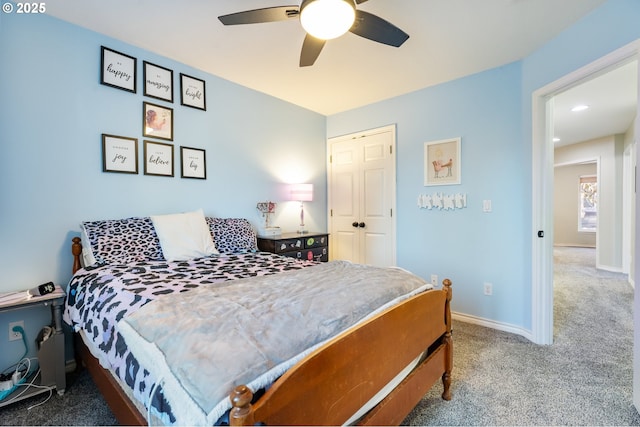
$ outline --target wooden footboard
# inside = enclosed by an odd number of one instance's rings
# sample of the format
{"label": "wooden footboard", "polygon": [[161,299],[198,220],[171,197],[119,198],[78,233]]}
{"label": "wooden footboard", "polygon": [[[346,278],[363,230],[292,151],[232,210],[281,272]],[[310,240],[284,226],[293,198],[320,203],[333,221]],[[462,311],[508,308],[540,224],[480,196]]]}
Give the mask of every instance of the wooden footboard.
{"label": "wooden footboard", "polygon": [[286,373],[255,403],[251,405],[252,393],[246,386],[238,386],[230,396],[234,405],[230,417],[231,425],[252,425],[259,422],[268,425],[342,425],[416,357],[430,347],[430,353],[397,387],[358,422],[364,425],[399,425],[436,381],[442,378],[444,389],[443,398],[449,401],[453,351],[450,314],[451,282],[445,279],[443,289],[424,292],[384,312],[350,332],[342,334],[306,358]]}
{"label": "wooden footboard", "polygon": [[[452,297],[451,283],[447,278],[442,289],[428,291],[417,295],[381,313],[349,332],[341,334],[308,356],[278,379],[268,391],[254,403],[251,391],[245,386],[237,386],[230,395],[233,406],[230,415],[231,425],[252,425],[256,423],[271,425],[342,425],[404,368],[426,351],[426,355],[404,380],[357,422],[363,425],[399,425],[426,393],[440,378],[444,384],[443,399],[450,400],[451,373],[453,366],[453,344],[451,334],[450,302]],[[121,425],[141,425],[147,422],[115,380],[98,362],[78,338],[76,345],[85,364]],[[80,255],[82,250],[79,238],[74,237],[72,247],[74,259],[73,273],[80,269]]]}

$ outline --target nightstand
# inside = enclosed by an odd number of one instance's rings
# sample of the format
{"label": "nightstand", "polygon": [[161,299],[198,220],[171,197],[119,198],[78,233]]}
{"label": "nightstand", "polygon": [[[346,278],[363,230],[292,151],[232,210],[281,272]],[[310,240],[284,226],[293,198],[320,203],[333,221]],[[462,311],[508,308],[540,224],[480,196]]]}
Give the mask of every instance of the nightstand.
{"label": "nightstand", "polygon": [[[41,342],[37,352],[40,371],[35,378],[31,375],[26,379],[25,384],[32,382],[39,387],[28,387],[25,392],[25,387],[20,387],[0,401],[0,407],[16,402],[29,397],[55,389],[59,395],[64,394],[66,387],[65,354],[64,336],[62,326],[62,313],[66,294],[61,287],[55,286],[54,292],[45,295],[26,298],[11,302],[0,302],[0,313],[23,309],[36,306],[50,306],[52,317],[51,332],[49,337]],[[35,344],[35,339],[28,337],[32,344]]]}
{"label": "nightstand", "polygon": [[257,241],[258,248],[263,251],[300,259],[321,261],[322,262],[327,262],[329,258],[328,249],[328,233],[323,233],[311,232],[306,234],[292,233],[284,233],[278,236],[258,236]]}

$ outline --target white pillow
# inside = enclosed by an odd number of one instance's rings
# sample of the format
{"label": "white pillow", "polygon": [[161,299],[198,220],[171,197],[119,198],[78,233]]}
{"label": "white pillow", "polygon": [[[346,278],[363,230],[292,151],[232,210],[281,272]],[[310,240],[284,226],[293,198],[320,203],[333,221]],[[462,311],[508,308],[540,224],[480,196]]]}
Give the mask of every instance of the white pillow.
{"label": "white pillow", "polygon": [[169,261],[178,261],[207,256],[218,252],[215,246],[208,226],[205,219],[202,209],[192,212],[177,214],[150,216],[152,221],[161,245],[164,258]]}
{"label": "white pillow", "polygon": [[97,261],[93,254],[93,249],[89,240],[86,229],[82,223],[80,224],[81,232],[82,256],[82,266],[86,267],[94,265]]}

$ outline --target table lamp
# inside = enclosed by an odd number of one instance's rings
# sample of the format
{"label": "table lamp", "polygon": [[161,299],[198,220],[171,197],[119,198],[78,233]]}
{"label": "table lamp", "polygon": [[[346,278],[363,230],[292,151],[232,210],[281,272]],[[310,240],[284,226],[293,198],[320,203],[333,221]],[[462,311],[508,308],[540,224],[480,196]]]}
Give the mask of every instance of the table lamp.
{"label": "table lamp", "polygon": [[313,184],[294,184],[290,186],[290,195],[289,199],[293,201],[300,201],[300,224],[299,228],[297,232],[300,234],[304,234],[308,233],[308,230],[305,230],[304,217],[304,201],[313,201]]}

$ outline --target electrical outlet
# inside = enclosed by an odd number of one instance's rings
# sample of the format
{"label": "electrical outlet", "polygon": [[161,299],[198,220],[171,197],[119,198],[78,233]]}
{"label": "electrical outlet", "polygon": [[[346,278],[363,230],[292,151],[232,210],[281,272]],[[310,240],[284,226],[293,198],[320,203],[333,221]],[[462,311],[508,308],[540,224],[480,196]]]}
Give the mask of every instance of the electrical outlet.
{"label": "electrical outlet", "polygon": [[9,323],[9,341],[13,341],[22,339],[22,333],[14,331],[13,332],[13,328],[17,326],[21,327],[24,332],[24,321],[18,321],[16,322]]}
{"label": "electrical outlet", "polygon": [[434,274],[432,274],[431,277],[431,283],[433,286],[437,286],[438,282],[438,276]]}
{"label": "electrical outlet", "polygon": [[485,282],[483,285],[484,287],[484,295],[489,296],[493,295],[492,294],[492,284],[490,283]]}

